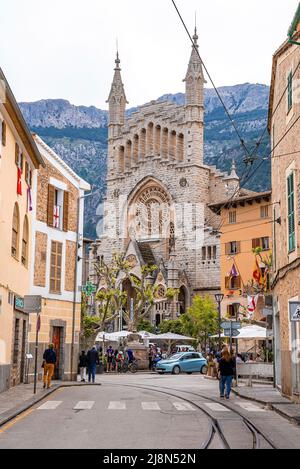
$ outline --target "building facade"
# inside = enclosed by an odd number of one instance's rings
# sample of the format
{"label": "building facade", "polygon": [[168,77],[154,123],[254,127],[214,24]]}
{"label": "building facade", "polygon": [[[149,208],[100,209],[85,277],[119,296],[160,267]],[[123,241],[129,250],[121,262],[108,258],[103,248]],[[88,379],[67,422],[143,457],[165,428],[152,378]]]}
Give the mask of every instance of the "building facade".
{"label": "building facade", "polygon": [[25,380],[25,356],[28,346],[27,341],[29,326],[29,316],[23,312],[24,296],[28,294],[30,286],[30,270],[32,262],[31,244],[33,216],[30,199],[35,187],[34,172],[44,163],[23,118],[12,92],[3,73],[0,68],[0,210],[0,392]]}
{"label": "building facade", "polygon": [[[225,201],[210,205],[210,208],[221,216],[221,222],[220,226],[221,236],[220,240],[221,246],[221,290],[224,296],[221,306],[222,317],[228,320],[247,320],[253,322],[266,322],[266,317],[262,314],[270,295],[270,281],[272,258],[272,232],[273,210],[271,201],[272,191],[261,193],[252,192],[241,188],[236,195],[229,203]],[[254,343],[243,342],[241,351],[248,351]],[[260,277],[254,278],[256,272]]]}
{"label": "building facade", "polygon": [[[81,321],[81,295],[80,291],[82,272],[84,193],[90,190],[90,185],[77,176],[36,134],[34,140],[45,162],[45,167],[34,174],[36,190],[33,191],[33,213],[31,255],[34,260],[30,270],[30,294],[42,296],[42,307],[39,340],[39,359],[38,363],[42,363],[42,354],[50,342],[54,344],[58,359],[56,369],[56,379],[69,380],[71,376],[71,355],[73,351],[73,374],[76,375]],[[36,334],[36,316],[30,315],[29,352],[34,353]],[[29,379],[33,378],[33,363],[29,370]]]}
{"label": "building facade", "polygon": [[300,302],[300,155],[300,108],[299,93],[300,71],[299,67],[300,55],[300,5],[289,32],[292,43],[288,40],[277,50],[273,58],[273,63],[269,115],[269,128],[272,144],[272,175],[274,214],[274,242],[274,248],[273,252],[274,262],[273,288],[274,294],[274,319],[276,354],[276,381],[283,393],[295,400],[300,400],[300,322],[292,317],[293,308]]}
{"label": "building facade", "polygon": [[[120,61],[117,55],[114,77],[109,97],[109,128],[107,194],[104,206],[102,230],[91,250],[91,262],[102,257],[109,262],[113,252],[123,252],[132,265],[132,273],[139,277],[143,264],[154,264],[159,267],[152,280],[159,288],[159,299],[149,318],[158,325],[162,319],[175,318],[187,309],[195,294],[213,294],[220,290],[220,243],[219,236],[215,229],[218,225],[218,217],[208,208],[208,204],[230,195],[234,192],[239,178],[221,172],[215,167],[209,167],[204,164],[204,75],[198,52],[198,37],[195,31],[193,48],[185,78],[186,102],[182,107],[170,102],[151,102],[125,118],[127,100],[121,76]],[[171,305],[165,301],[167,288],[177,288],[181,292]],[[101,279],[93,279],[101,288]],[[203,259],[203,249],[207,250],[207,256]]]}

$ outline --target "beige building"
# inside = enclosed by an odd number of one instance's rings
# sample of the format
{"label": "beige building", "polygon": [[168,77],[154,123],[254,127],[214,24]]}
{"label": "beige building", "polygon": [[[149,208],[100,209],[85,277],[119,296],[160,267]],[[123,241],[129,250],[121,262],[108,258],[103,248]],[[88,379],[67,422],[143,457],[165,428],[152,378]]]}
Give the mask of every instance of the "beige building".
{"label": "beige building", "polygon": [[[117,56],[113,81],[108,99],[109,107],[109,135],[107,189],[102,230],[98,230],[99,240],[93,245],[92,260],[102,256],[109,261],[113,252],[124,252],[132,265],[132,273],[140,278],[142,266],[148,263],[155,264],[159,267],[151,281],[158,286],[159,300],[151,313],[151,321],[158,325],[163,319],[174,318],[185,312],[195,294],[213,294],[220,290],[220,240],[217,232],[218,218],[207,205],[234,193],[238,178],[222,173],[215,167],[209,167],[204,164],[204,79],[202,63],[197,52],[198,38],[196,30],[193,47],[185,77],[186,103],[181,106],[167,101],[159,102],[155,101],[141,107],[126,119],[125,114],[127,99],[122,81],[119,56]],[[165,301],[168,287],[180,289],[179,297],[171,304]],[[203,247],[211,254],[211,259],[203,258]]]}
{"label": "beige building", "polygon": [[11,90],[1,69],[0,70],[0,392],[24,381],[25,359],[25,354],[27,350],[27,340],[29,325],[29,316],[23,312],[23,296],[28,294],[30,287],[30,270],[32,263],[32,228],[33,214],[31,208],[30,197],[36,189],[33,175],[36,169],[43,164],[42,158],[24,120]]}
{"label": "beige building", "polygon": [[[71,366],[71,355],[73,350],[73,375],[77,372],[78,351],[81,322],[81,295],[80,290],[82,275],[84,192],[90,190],[90,185],[77,176],[36,134],[34,140],[45,162],[45,167],[34,175],[36,189],[33,193],[33,214],[31,251],[34,261],[31,266],[30,291],[31,295],[42,295],[41,327],[39,337],[39,355],[38,364],[42,363],[42,354],[49,343],[53,342],[57,353],[56,379],[70,380]],[[36,316],[30,315],[29,351],[34,352],[36,331]],[[33,375],[33,364],[29,373],[31,380]]]}
{"label": "beige building", "polygon": [[273,63],[269,115],[269,127],[272,143],[272,175],[274,214],[274,231],[273,235],[274,245],[274,275],[273,279],[274,301],[274,320],[276,355],[276,381],[284,394],[296,400],[300,401],[300,314],[297,322],[297,312],[300,307],[300,136],[300,70],[299,66],[300,58],[300,4],[289,32],[290,38],[293,42],[286,40],[282,46],[277,50],[273,58]]}

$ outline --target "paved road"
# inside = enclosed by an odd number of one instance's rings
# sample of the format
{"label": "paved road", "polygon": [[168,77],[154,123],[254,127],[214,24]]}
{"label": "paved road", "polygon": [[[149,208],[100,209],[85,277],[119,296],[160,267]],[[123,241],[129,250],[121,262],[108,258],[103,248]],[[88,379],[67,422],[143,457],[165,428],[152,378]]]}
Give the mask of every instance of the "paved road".
{"label": "paved road", "polygon": [[[212,427],[211,416],[217,420],[230,448],[251,448],[253,444],[253,436],[239,415],[235,414],[235,409],[261,428],[266,435],[280,448],[300,447],[300,429],[291,424],[273,412],[268,411],[257,404],[234,397],[227,408],[227,403],[218,400],[217,383],[209,381],[198,375],[188,376],[162,376],[139,374],[122,376],[103,375],[98,378],[102,385],[97,387],[89,386],[66,388],[60,389],[9,424],[0,429],[0,449],[9,448],[15,449],[24,448],[62,448],[73,449],[77,448],[124,449],[198,449],[203,447],[208,440]],[[210,448],[221,448],[225,445],[217,434],[211,444]],[[270,448],[269,444],[262,439],[261,447]]]}

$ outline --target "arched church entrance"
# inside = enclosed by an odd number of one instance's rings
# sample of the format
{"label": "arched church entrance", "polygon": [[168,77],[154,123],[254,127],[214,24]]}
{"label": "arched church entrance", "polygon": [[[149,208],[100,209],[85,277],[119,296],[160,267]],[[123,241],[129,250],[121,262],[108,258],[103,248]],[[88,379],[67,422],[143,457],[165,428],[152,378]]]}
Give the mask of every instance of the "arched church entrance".
{"label": "arched church entrance", "polygon": [[178,299],[179,305],[180,315],[184,314],[187,312],[188,302],[187,304],[188,297],[187,293],[186,288],[185,286],[181,286],[180,289]]}

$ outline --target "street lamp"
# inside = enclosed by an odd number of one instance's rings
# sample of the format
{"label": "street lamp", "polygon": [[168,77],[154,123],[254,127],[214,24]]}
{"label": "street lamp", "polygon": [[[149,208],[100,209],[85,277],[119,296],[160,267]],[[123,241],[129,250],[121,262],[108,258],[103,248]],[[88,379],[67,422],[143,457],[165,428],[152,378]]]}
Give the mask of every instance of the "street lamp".
{"label": "street lamp", "polygon": [[215,299],[218,304],[219,323],[219,351],[221,351],[221,304],[224,298],[224,294],[220,293],[216,294],[215,295]]}

